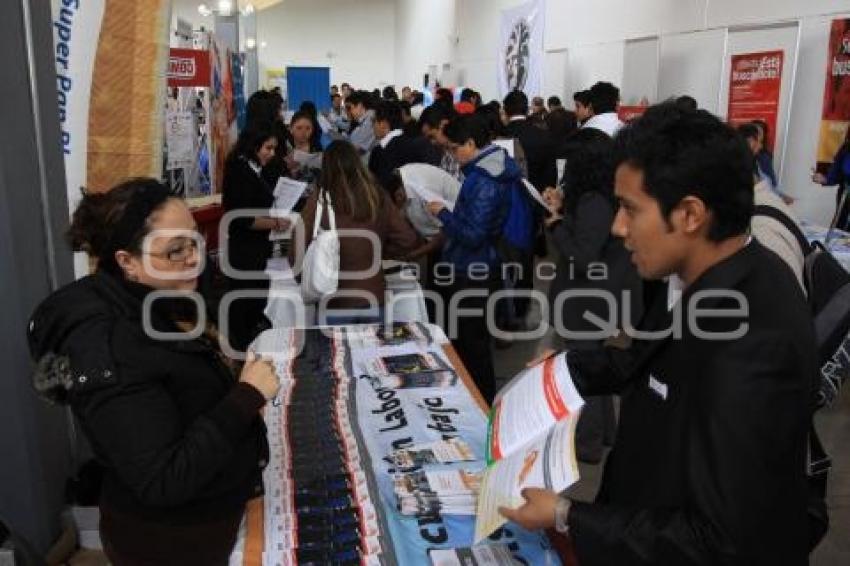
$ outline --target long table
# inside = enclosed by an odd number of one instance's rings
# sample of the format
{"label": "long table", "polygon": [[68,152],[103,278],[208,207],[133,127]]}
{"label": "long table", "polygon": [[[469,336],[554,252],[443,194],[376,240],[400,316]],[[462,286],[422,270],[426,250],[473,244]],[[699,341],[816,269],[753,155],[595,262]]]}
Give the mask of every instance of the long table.
{"label": "long table", "polygon": [[[388,447],[402,441],[408,444],[436,440],[447,435],[463,437],[483,460],[488,407],[463,364],[439,327],[416,323],[419,332],[429,336],[431,351],[440,352],[460,378],[455,386],[443,389],[398,390],[378,392],[365,380],[354,374],[339,383],[348,383],[347,414],[355,434],[359,461],[367,479],[369,502],[363,506],[373,506],[380,520],[380,535],[375,543],[382,553],[364,560],[364,564],[429,564],[427,549],[472,546],[473,516],[431,516],[426,520],[403,516],[396,510],[392,492],[391,464],[385,459]],[[292,359],[298,348],[292,346],[314,340],[331,339],[338,371],[356,374],[361,371],[368,358],[380,350],[356,344],[364,327],[335,327],[325,329],[325,338],[318,338],[320,330],[272,329],[261,335],[254,348],[263,355],[272,355],[281,378],[299,380],[310,379],[309,375],[291,375]],[[271,522],[268,496],[250,501],[238,543],[231,558],[231,565],[264,566],[294,563],[292,557],[271,556],[266,529]],[[491,541],[507,544],[517,558],[528,564],[561,564],[545,534],[528,532],[516,525],[509,524],[490,537]],[[265,411],[266,420],[275,426],[287,406],[285,398],[282,404],[270,404]],[[266,494],[274,492],[281,486],[272,475],[266,474]],[[382,409],[390,395],[401,402],[393,405],[393,421]],[[281,457],[281,449],[271,446],[270,466]],[[289,438],[289,442],[296,445],[298,438]]]}

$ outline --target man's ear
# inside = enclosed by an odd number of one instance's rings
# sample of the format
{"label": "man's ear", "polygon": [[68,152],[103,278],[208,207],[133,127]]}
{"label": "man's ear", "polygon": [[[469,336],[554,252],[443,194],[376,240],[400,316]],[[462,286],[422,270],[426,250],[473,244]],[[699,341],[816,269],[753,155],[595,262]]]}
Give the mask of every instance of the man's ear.
{"label": "man's ear", "polygon": [[683,232],[687,234],[692,234],[707,233],[711,222],[711,212],[700,198],[690,195],[685,197],[679,202],[671,213],[671,222]]}

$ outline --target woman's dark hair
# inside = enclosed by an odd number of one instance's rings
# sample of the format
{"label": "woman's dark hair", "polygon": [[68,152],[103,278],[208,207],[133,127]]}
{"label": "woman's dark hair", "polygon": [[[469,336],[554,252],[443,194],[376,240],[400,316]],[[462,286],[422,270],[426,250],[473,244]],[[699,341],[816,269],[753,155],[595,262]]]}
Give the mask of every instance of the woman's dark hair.
{"label": "woman's dark hair", "polygon": [[114,251],[123,250],[133,253],[139,253],[145,236],[150,232],[150,216],[161,208],[172,196],[168,189],[157,180],[150,178],[134,178],[125,181],[105,192],[94,192],[82,189],[82,198],[72,216],[70,226],[66,234],[67,240],[74,251],[83,251],[97,259],[98,268],[113,274],[120,274],[121,270],[115,261]]}
{"label": "woman's dark hair", "polygon": [[228,156],[227,161],[233,161],[241,158],[247,160],[256,162],[256,155],[261,148],[269,139],[273,139],[277,140],[277,136],[269,128],[256,128],[247,128],[242,131],[237,139],[236,143]]}
{"label": "woman's dark hair", "polygon": [[461,145],[472,139],[477,149],[482,149],[491,143],[492,139],[486,123],[482,117],[474,114],[469,115],[462,115],[455,118],[448,123],[445,128],[444,133],[449,140],[453,143]]}
{"label": "woman's dark hair", "polygon": [[567,164],[564,175],[563,187],[565,212],[570,213],[574,212],[582,195],[591,192],[600,193],[614,205],[614,194],[613,190],[615,169],[613,152],[614,142],[608,135],[594,128],[583,128],[574,133],[564,147],[564,154]]}
{"label": "woman's dark hair", "polygon": [[622,129],[615,138],[616,165],[626,164],[642,172],[645,191],[657,200],[665,218],[687,195],[699,198],[714,215],[708,236],[713,241],[719,241],[747,232],[754,209],[753,198],[752,153],[743,140],[732,128],[705,110],[688,111],[674,102],[666,102],[649,108],[644,115]]}
{"label": "woman's dark hair", "polygon": [[324,150],[322,161],[322,168],[319,180],[320,187],[328,192],[333,206],[336,212],[347,215],[360,222],[377,222],[382,204],[383,193],[366,167],[356,149],[351,143],[343,140],[335,140]]}
{"label": "woman's dark hair", "polygon": [[[312,133],[309,141],[310,147],[310,152],[314,153],[322,151],[321,142],[322,131],[320,126],[316,117],[310,114],[309,111],[300,110],[291,117],[290,126],[301,120],[306,120],[310,122],[312,126]],[[290,141],[294,146],[294,140],[290,134]]]}
{"label": "woman's dark hair", "polygon": [[310,119],[313,126],[313,130],[310,141],[311,152],[316,152],[321,151],[321,142],[322,132],[321,127],[318,121],[318,111],[316,105],[311,101],[304,101],[300,106],[299,110],[293,117],[291,123],[295,121],[295,115],[302,115],[306,114]]}
{"label": "woman's dark hair", "polygon": [[270,91],[260,90],[251,95],[246,104],[246,128],[250,128],[254,129],[261,128],[271,129],[273,124],[280,119],[281,100]]}
{"label": "woman's dark hair", "polygon": [[556,143],[560,143],[567,139],[567,137],[576,132],[578,126],[576,116],[574,112],[569,111],[560,106],[549,112],[546,118],[546,123],[551,137]]}

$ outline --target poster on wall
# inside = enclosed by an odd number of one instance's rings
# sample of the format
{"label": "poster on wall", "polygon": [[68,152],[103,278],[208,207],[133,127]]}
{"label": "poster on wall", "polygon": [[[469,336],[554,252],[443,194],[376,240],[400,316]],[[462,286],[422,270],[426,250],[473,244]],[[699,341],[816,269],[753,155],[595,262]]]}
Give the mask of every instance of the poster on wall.
{"label": "poster on wall", "polygon": [[647,104],[643,104],[639,105],[619,105],[617,109],[617,113],[620,120],[625,123],[629,123],[642,116],[650,106]]}
{"label": "poster on wall", "polygon": [[776,133],[781,90],[781,83],[784,54],[782,50],[732,55],[730,73],[730,87],[727,118],[730,124],[734,126],[755,120],[762,120],[768,124],[768,137],[765,141],[766,150],[773,151]]}
{"label": "poster on wall", "polygon": [[514,8],[502,11],[497,60],[499,89],[501,97],[514,90],[520,90],[526,93],[529,97],[541,95],[544,64],[544,22],[545,6],[541,0],[535,0]]}
{"label": "poster on wall", "polygon": [[850,123],[850,19],[839,19],[832,22],[828,48],[825,89],[817,156],[818,170],[824,173],[843,143]]}
{"label": "poster on wall", "polygon": [[209,112],[210,116],[209,131],[210,155],[210,179],[214,194],[221,193],[223,180],[224,166],[227,156],[235,142],[237,137],[236,108],[234,94],[234,84],[232,66],[232,55],[230,49],[213,37],[210,38],[210,52],[212,80],[209,92]]}
{"label": "poster on wall", "polygon": [[175,111],[166,113],[166,120],[165,135],[167,151],[166,170],[172,170],[190,168],[194,166],[196,158],[196,131],[195,116],[192,111]]}

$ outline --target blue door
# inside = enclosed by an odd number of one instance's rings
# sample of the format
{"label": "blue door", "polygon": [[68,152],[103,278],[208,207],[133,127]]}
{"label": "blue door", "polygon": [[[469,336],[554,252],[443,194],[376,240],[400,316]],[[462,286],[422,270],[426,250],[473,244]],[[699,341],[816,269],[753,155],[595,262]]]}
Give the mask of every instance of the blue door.
{"label": "blue door", "polygon": [[330,110],[330,72],[328,67],[287,67],[287,84],[288,106],[289,110],[298,110],[303,101],[312,101],[320,112]]}

